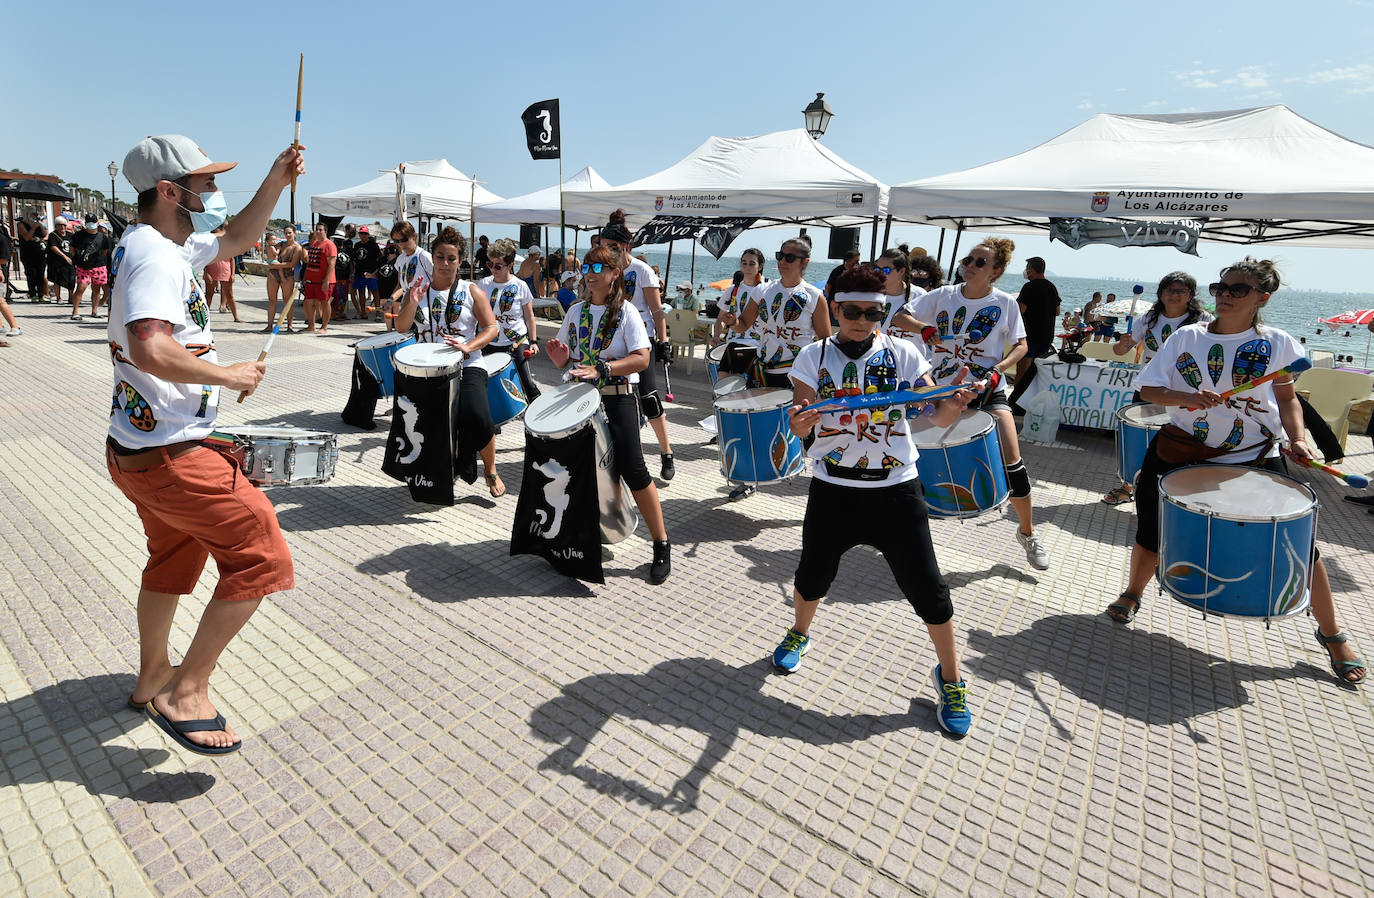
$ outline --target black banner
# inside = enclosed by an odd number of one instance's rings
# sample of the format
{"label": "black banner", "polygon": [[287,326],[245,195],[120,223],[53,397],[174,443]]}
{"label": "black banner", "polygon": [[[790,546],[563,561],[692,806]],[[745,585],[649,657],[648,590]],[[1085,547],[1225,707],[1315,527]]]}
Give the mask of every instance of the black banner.
{"label": "black banner", "polygon": [[1198,256],[1197,244],[1206,219],[1142,220],[1108,220],[1050,217],[1049,237],[1050,241],[1059,240],[1075,250],[1088,245],[1111,245],[1120,247],[1139,246],[1171,246],[1187,254]]}
{"label": "black banner", "polygon": [[395,406],[382,466],[383,473],[406,483],[414,501],[453,506],[455,473],[454,454],[459,397],[458,378],[414,377],[398,370],[395,374]]}
{"label": "black banner", "polygon": [[510,555],[529,554],[544,557],[559,573],[587,582],[604,583],[600,546],[600,528],[594,430],[587,426],[567,438],[547,441],[526,433],[524,476],[514,517]]}
{"label": "black banner", "polygon": [[559,100],[555,98],[532,104],[522,113],[521,118],[526,131],[527,147],[533,160],[557,159],[561,158],[561,133],[559,117]]}
{"label": "black banner", "polygon": [[716,259],[720,259],[734,240],[758,220],[754,217],[743,217],[656,216],[636,232],[633,245],[656,244],[682,239],[695,240]]}

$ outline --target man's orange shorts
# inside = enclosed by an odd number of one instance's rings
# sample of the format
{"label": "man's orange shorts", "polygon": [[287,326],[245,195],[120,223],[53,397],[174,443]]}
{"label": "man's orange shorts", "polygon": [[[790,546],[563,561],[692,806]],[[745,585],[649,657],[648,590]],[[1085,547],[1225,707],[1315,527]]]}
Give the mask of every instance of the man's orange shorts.
{"label": "man's orange shorts", "polygon": [[273,506],[261,490],[248,481],[234,460],[210,448],[198,448],[172,458],[165,450],[151,457],[157,462],[143,470],[123,470],[114,463],[112,451],[107,446],[107,466],[113,481],[135,506],[145,529],[150,557],[142,575],[143,589],[180,596],[192,592],[210,555],[215,557],[220,578],[212,598],[224,600],[255,599],[294,587],[293,563]]}

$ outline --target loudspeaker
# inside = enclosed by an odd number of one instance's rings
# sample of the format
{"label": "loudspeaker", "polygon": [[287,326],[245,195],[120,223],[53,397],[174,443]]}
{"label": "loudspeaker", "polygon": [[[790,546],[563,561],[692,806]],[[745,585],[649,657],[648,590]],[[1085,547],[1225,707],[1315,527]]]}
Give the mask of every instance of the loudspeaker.
{"label": "loudspeaker", "polygon": [[851,254],[860,252],[860,229],[856,227],[850,228],[831,228],[829,234],[828,258],[834,260],[841,260]]}
{"label": "loudspeaker", "polygon": [[522,254],[524,249],[532,245],[538,245],[541,241],[541,227],[537,224],[521,224],[519,234],[519,244]]}

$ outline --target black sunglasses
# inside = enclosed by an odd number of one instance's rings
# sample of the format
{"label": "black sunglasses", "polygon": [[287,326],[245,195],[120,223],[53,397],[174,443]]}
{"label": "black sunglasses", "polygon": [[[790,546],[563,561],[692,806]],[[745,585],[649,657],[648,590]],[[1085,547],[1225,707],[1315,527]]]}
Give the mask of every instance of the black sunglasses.
{"label": "black sunglasses", "polygon": [[847,320],[855,321],[861,318],[871,322],[880,322],[886,317],[886,309],[882,307],[863,307],[850,303],[841,303],[841,314]]}
{"label": "black sunglasses", "polygon": [[1237,299],[1246,297],[1252,291],[1263,292],[1245,283],[1228,284],[1217,282],[1209,285],[1208,291],[1211,296],[1219,298],[1225,294]]}
{"label": "black sunglasses", "polygon": [[606,269],[612,267],[604,263],[599,262],[595,263],[585,263],[581,266],[581,270],[584,275],[590,272],[600,274]]}
{"label": "black sunglasses", "polygon": [[774,258],[778,261],[785,261],[790,264],[802,260],[809,259],[809,255],[800,254],[789,252],[777,251]]}
{"label": "black sunglasses", "polygon": [[976,258],[969,256],[962,259],[960,264],[966,267],[971,265],[978,268],[983,268],[988,264],[988,260],[985,258]]}

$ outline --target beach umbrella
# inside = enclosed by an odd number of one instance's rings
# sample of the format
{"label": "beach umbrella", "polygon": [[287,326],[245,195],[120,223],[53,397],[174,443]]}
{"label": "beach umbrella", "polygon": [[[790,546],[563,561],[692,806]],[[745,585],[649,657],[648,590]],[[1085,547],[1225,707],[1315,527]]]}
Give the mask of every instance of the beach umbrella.
{"label": "beach umbrella", "polygon": [[[1319,322],[1335,327],[1346,326],[1359,326],[1368,327],[1374,320],[1374,309],[1345,311],[1338,315],[1319,319]],[[1371,342],[1374,338],[1374,330],[1367,332],[1365,360],[1364,364],[1367,369],[1369,365]]]}
{"label": "beach umbrella", "polygon": [[5,198],[47,201],[72,201],[75,197],[59,184],[36,179],[20,179],[11,181],[0,187],[0,198]]}
{"label": "beach umbrella", "polygon": [[725,290],[730,288],[733,284],[733,278],[724,278],[719,280],[711,282],[708,286],[712,289],[717,290]]}

